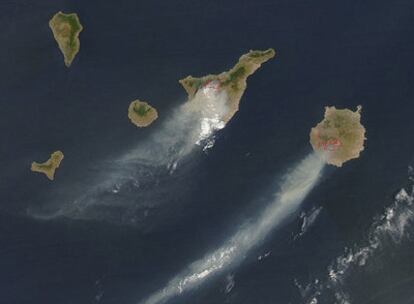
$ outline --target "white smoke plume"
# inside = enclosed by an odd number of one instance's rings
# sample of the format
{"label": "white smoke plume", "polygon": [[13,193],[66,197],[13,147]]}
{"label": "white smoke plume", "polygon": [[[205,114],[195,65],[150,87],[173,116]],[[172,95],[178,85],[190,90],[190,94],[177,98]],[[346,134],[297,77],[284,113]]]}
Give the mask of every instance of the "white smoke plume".
{"label": "white smoke plume", "polygon": [[214,145],[214,133],[225,126],[223,119],[228,112],[227,101],[227,94],[224,90],[220,91],[209,88],[205,88],[198,91],[195,96],[177,109],[172,114],[150,137],[117,159],[103,162],[95,166],[91,172],[84,173],[76,180],[67,182],[46,200],[50,202],[39,209],[32,208],[28,210],[28,215],[42,219],[48,219],[62,216],[77,219],[105,220],[121,224],[136,224],[144,220],[149,209],[162,205],[167,202],[168,198],[175,197],[174,192],[181,193],[185,192],[182,186],[187,184],[183,180],[190,178],[181,172],[179,176],[170,177],[177,169],[177,164],[193,151],[196,146],[201,146],[204,151]]}
{"label": "white smoke plume", "polygon": [[128,163],[135,161],[142,161],[149,162],[157,166],[176,161],[190,153],[196,145],[202,146],[204,150],[212,146],[215,131],[224,128],[225,124],[223,120],[228,111],[227,102],[228,98],[225,90],[217,91],[206,88],[199,90],[193,98],[178,108],[163,126],[161,130],[155,133],[148,142],[141,143],[134,149],[125,154],[120,160],[123,162]]}
{"label": "white smoke plume", "polygon": [[318,182],[324,163],[319,157],[314,154],[310,154],[285,175],[279,189],[275,195],[274,199],[258,216],[255,220],[244,225],[232,236],[227,240],[223,246],[214,251],[207,254],[202,258],[189,265],[185,270],[174,277],[161,289],[139,303],[141,304],[159,304],[164,303],[170,299],[194,288],[216,274],[240,262],[248,253],[251,249],[259,244],[268,236],[270,232],[299,207],[301,203]]}

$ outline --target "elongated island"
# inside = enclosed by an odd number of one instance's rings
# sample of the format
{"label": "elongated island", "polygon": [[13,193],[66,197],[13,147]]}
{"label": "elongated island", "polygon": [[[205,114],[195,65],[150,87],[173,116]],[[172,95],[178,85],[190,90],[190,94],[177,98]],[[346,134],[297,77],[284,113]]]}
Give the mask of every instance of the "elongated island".
{"label": "elongated island", "polygon": [[138,127],[146,127],[153,123],[158,117],[158,115],[157,110],[148,103],[144,101],[136,100],[132,102],[131,101],[128,111],[128,116],[132,123],[136,125]]}
{"label": "elongated island", "polygon": [[53,33],[53,35],[60,49],[64,56],[64,61],[66,66],[70,67],[76,55],[78,54],[80,47],[79,33],[83,30],[83,26],[82,26],[78,17],[76,13],[66,14],[62,12],[57,12],[49,22],[49,25]]}
{"label": "elongated island", "polygon": [[33,162],[31,166],[31,171],[35,172],[44,173],[50,180],[54,180],[55,171],[60,165],[64,157],[64,153],[60,151],[56,151],[51,154],[51,156],[46,162],[42,163]]}
{"label": "elongated island", "polygon": [[216,75],[213,74],[198,78],[191,76],[189,76],[179,81],[186,91],[190,100],[194,97],[198,90],[207,87],[214,90],[225,90],[228,96],[227,104],[228,110],[224,118],[222,118],[225,124],[231,119],[238,110],[240,101],[247,86],[247,78],[255,72],[262,64],[275,56],[274,48],[263,51],[257,50],[253,50],[241,56],[237,64],[230,70]]}
{"label": "elongated island", "polygon": [[326,107],[325,112],[324,119],[313,128],[311,129],[310,136],[310,142],[315,152],[322,156],[325,161],[329,164],[339,167],[345,162],[359,157],[360,153],[364,148],[365,135],[366,131],[364,127],[361,123],[361,106],[357,107],[356,112],[349,109],[337,109],[333,106],[331,107]]}

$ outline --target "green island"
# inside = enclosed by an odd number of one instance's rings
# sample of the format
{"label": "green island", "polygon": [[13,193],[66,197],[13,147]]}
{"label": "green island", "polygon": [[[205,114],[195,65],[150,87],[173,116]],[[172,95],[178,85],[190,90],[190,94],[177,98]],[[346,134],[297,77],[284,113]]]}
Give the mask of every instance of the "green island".
{"label": "green island", "polygon": [[33,162],[31,165],[31,171],[35,172],[44,173],[50,180],[54,180],[55,171],[60,165],[64,157],[64,154],[60,151],[56,151],[51,154],[51,156],[46,162],[42,163]]}
{"label": "green island", "polygon": [[83,30],[83,28],[76,13],[66,14],[62,12],[57,12],[49,22],[49,25],[53,33],[53,35],[58,45],[64,56],[64,61],[66,66],[70,67],[75,57],[79,51],[80,47],[79,33]]}
{"label": "green island", "polygon": [[198,78],[190,76],[180,80],[179,81],[186,91],[190,100],[192,99],[199,89],[213,81],[218,83],[221,90],[225,90],[228,96],[227,104],[229,111],[223,119],[226,124],[234,115],[238,111],[241,98],[247,86],[247,78],[255,72],[262,64],[275,56],[275,49],[269,49],[264,51],[257,50],[251,51],[241,56],[237,64],[231,70],[214,75],[213,74]]}
{"label": "green island", "polygon": [[325,112],[324,119],[313,128],[311,129],[310,136],[310,142],[313,148],[318,154],[322,155],[325,161],[329,164],[341,167],[343,163],[349,160],[354,159],[359,157],[360,153],[364,148],[365,135],[366,131],[364,127],[361,123],[361,106],[357,107],[356,112],[348,109],[337,109],[334,107],[326,107]]}
{"label": "green island", "polygon": [[132,102],[131,102],[129,106],[128,112],[128,116],[132,123],[139,127],[146,127],[153,123],[158,117],[158,115],[157,110],[146,102],[144,101],[136,100]]}

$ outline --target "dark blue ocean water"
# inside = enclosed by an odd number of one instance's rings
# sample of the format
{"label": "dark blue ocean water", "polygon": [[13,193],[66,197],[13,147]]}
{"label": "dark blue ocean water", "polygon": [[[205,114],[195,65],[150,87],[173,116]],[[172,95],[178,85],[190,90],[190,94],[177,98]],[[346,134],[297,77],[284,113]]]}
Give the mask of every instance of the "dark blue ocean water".
{"label": "dark blue ocean water", "polygon": [[[305,281],[325,274],[327,265],[348,246],[358,243],[372,223],[372,219],[394,200],[393,196],[406,184],[408,167],[413,161],[414,103],[414,3],[410,1],[259,1],[117,1],[1,0],[0,5],[1,42],[0,57],[0,165],[0,304],[136,303],[161,287],[185,266],[219,245],[240,222],[266,203],[262,199],[282,173],[312,150],[307,140],[310,128],[322,119],[325,106],[350,107],[363,106],[362,122],[367,131],[366,149],[357,160],[351,161],[340,169],[328,168],[321,183],[308,197],[302,207],[323,206],[323,214],[313,229],[298,241],[292,242],[292,234],[297,232],[300,222],[294,219],[275,232],[237,268],[221,275],[170,303],[235,304],[305,303],[294,284],[295,277]],[[126,118],[127,106],[136,98],[148,100],[159,110],[160,116],[154,127],[161,126],[172,110],[185,101],[186,94],[177,81],[190,74],[196,76],[224,71],[233,65],[241,55],[251,49],[266,49],[270,47],[277,49],[277,58],[265,64],[249,80],[239,111],[226,128],[218,132],[215,146],[207,153],[195,149],[198,160],[190,175],[198,178],[182,192],[183,208],[170,207],[150,229],[93,221],[58,219],[47,221],[36,220],[26,215],[27,208],[42,204],[42,197],[60,185],[68,188],[85,169],[98,161],[116,157],[147,138],[154,131],[137,129]],[[412,245],[406,244],[395,249],[394,260],[379,262],[370,280],[352,288],[353,303],[411,303],[413,282],[409,278],[414,275]],[[78,13],[84,28],[81,34],[81,50],[70,69],[65,68],[47,22],[59,10]],[[32,160],[42,160],[57,148],[64,151],[65,159],[53,183],[29,170]],[[223,292],[228,274],[234,275],[235,286],[229,293]],[[272,253],[259,264],[256,257],[267,252]],[[395,289],[405,296],[390,297]],[[384,297],[378,297],[378,290],[384,290]],[[388,291],[384,286],[396,286]]]}

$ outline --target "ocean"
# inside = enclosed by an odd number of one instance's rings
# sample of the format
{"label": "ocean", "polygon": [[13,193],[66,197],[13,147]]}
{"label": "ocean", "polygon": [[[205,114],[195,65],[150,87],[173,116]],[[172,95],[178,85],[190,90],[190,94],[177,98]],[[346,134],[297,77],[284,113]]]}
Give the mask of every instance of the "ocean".
{"label": "ocean", "polygon": [[[310,153],[309,132],[323,118],[324,106],[355,108],[362,104],[362,123],[367,130],[365,149],[359,158],[348,162],[342,168],[326,167],[320,181],[297,209],[257,247],[248,252],[241,263],[218,274],[198,287],[171,299],[168,303],[216,304],[333,303],[411,303],[413,280],[411,225],[412,209],[408,203],[411,192],[409,166],[413,164],[414,148],[411,137],[414,131],[413,96],[414,4],[410,1],[330,1],[264,1],[82,1],[21,0],[0,2],[3,47],[0,51],[0,123],[2,138],[0,149],[0,289],[4,304],[138,303],[159,290],[190,264],[222,245],[240,225],[264,210],[286,171]],[[30,211],[69,205],[94,184],[95,178],[105,179],[114,170],[108,163],[149,142],[188,98],[177,80],[189,75],[200,76],[229,70],[249,49],[264,49],[275,48],[277,56],[265,64],[249,78],[239,111],[225,128],[216,132],[214,146],[205,152],[198,145],[180,162],[172,179],[155,180],[144,193],[151,193],[142,210],[133,210],[141,216],[136,224],[116,207],[99,213],[101,197],[95,197],[97,204],[92,216],[39,218]],[[78,13],[85,30],[80,34],[81,48],[70,69],[66,68],[48,25],[49,19],[59,10]],[[148,129],[137,129],[127,118],[128,104],[135,99],[145,99],[158,109],[159,119]],[[30,171],[30,162],[44,160],[57,149],[64,150],[65,158],[54,182]],[[379,236],[381,246],[369,256],[364,267],[353,259],[361,249],[370,248],[375,227],[390,227],[402,232],[401,239]],[[378,219],[389,210],[396,210],[397,222],[390,226]],[[329,279],[345,264],[350,266],[340,284]],[[303,232],[303,220],[320,208],[312,224]],[[128,208],[141,193],[128,188]],[[118,197],[105,193],[104,200],[116,205]],[[336,263],[342,256],[348,263]],[[408,196],[399,196],[403,188]]]}

